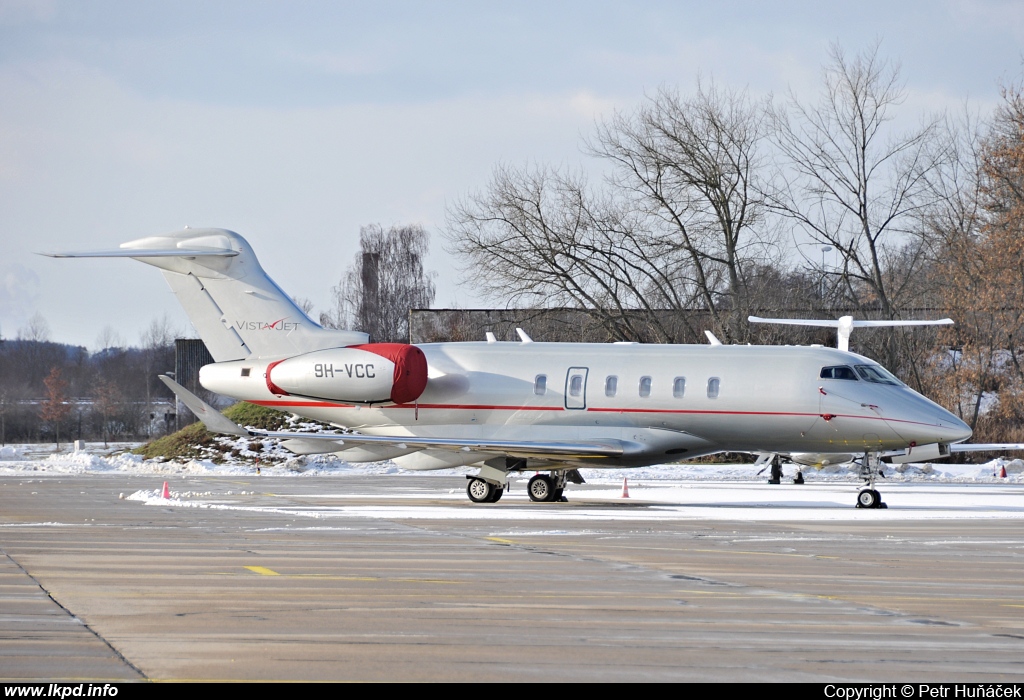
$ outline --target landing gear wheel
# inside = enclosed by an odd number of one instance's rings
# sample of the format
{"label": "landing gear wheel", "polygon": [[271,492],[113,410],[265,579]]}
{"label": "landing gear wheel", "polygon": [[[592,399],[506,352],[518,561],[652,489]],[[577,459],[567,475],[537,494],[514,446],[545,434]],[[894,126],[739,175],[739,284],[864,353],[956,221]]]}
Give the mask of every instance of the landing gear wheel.
{"label": "landing gear wheel", "polygon": [[881,497],[878,491],[873,489],[864,489],[859,492],[857,498],[857,503],[856,507],[861,508],[877,508],[881,507]]}
{"label": "landing gear wheel", "polygon": [[567,502],[567,499],[563,495],[564,488],[556,488],[554,494],[553,501],[558,502]]}
{"label": "landing gear wheel", "polygon": [[476,478],[468,480],[467,489],[467,494],[470,500],[475,503],[488,503],[497,500],[494,496],[495,491],[501,492],[494,485],[482,479]]}
{"label": "landing gear wheel", "polygon": [[552,479],[548,475],[537,474],[529,480],[527,489],[530,499],[535,502],[547,502],[555,500],[555,487]]}
{"label": "landing gear wheel", "polygon": [[493,494],[488,502],[495,503],[499,501],[504,493],[504,489],[495,485],[493,488]]}

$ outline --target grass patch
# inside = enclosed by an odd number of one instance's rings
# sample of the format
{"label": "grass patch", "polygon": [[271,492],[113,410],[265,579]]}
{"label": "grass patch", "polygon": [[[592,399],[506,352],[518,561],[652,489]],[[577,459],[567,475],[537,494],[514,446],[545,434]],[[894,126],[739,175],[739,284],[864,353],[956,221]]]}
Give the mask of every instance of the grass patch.
{"label": "grass patch", "polygon": [[169,460],[178,459],[197,459],[205,457],[209,450],[216,446],[215,435],[206,430],[202,423],[196,422],[174,433],[149,442],[132,450],[132,453],[141,455],[146,459],[164,458]]}
{"label": "grass patch", "polygon": [[[220,462],[231,453],[232,447],[223,445],[219,435],[206,430],[201,422],[196,422],[172,434],[151,441],[133,450],[132,453],[141,455],[146,459],[186,460],[201,459],[209,459],[215,462]],[[272,431],[294,428],[291,414],[246,402],[238,402],[222,412],[225,416],[241,426]]]}
{"label": "grass patch", "polygon": [[290,419],[292,414],[278,410],[243,401],[235,404],[223,411],[224,415],[239,425],[264,430],[281,430],[291,427]]}

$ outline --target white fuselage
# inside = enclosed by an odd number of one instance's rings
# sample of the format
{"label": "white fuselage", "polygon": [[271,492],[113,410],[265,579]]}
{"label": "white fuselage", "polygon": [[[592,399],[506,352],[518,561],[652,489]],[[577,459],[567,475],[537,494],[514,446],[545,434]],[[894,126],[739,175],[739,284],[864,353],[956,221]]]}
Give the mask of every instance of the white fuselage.
{"label": "white fuselage", "polygon": [[313,376],[303,385],[304,396],[275,393],[268,386],[266,372],[273,359],[241,360],[204,366],[200,382],[212,391],[374,435],[546,441],[615,439],[635,444],[637,448],[620,457],[588,461],[592,466],[634,466],[688,458],[721,451],[856,452],[902,449],[912,445],[966,440],[970,428],[941,407],[903,385],[820,377],[824,366],[878,366],[862,356],[825,347],[532,343],[476,343],[420,344],[429,368],[426,388],[415,402],[363,404],[322,398]]}

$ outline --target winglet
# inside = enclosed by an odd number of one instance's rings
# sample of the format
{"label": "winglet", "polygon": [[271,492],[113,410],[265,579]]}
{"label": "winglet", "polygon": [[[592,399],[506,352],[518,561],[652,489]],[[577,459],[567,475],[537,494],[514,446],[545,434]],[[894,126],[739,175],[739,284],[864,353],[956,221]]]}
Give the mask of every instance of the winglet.
{"label": "winglet", "polygon": [[714,335],[712,331],[706,329],[704,332],[709,341],[712,346],[722,345],[722,342]]}
{"label": "winglet", "polygon": [[250,432],[235,423],[198,397],[165,375],[158,375],[158,377],[196,416],[210,432],[250,437]]}

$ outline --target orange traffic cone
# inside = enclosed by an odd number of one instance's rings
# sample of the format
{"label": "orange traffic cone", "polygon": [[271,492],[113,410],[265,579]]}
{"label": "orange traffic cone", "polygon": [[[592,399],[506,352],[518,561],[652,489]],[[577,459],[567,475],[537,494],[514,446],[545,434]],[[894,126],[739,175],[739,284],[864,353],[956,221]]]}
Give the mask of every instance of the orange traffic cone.
{"label": "orange traffic cone", "polygon": [[1007,478],[1007,473],[1005,467],[1006,466],[1001,466],[999,474],[1000,479],[1001,478]]}
{"label": "orange traffic cone", "polygon": [[621,498],[629,498],[628,483],[628,479],[624,477],[622,493]]}
{"label": "orange traffic cone", "polygon": [[169,499],[171,498],[168,485],[168,482],[165,481],[163,485],[162,496],[163,499]]}

